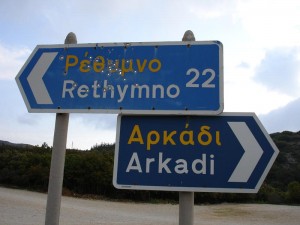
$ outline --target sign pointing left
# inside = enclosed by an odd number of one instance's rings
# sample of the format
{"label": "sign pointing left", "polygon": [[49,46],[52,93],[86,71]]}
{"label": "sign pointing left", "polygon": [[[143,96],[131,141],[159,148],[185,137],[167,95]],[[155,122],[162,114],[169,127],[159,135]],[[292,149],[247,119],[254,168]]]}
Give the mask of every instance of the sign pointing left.
{"label": "sign pointing left", "polygon": [[33,68],[29,75],[27,79],[36,101],[39,104],[53,104],[43,80],[43,78],[50,65],[53,61],[56,56],[57,56],[57,52],[54,52],[50,53],[43,53],[38,61]]}
{"label": "sign pointing left", "polygon": [[188,42],[110,43],[97,44],[53,45],[37,46],[16,77],[18,85],[29,112],[80,113],[98,112],[103,113],[157,114],[216,115],[223,111],[223,53],[222,44],[217,41],[190,41]]}

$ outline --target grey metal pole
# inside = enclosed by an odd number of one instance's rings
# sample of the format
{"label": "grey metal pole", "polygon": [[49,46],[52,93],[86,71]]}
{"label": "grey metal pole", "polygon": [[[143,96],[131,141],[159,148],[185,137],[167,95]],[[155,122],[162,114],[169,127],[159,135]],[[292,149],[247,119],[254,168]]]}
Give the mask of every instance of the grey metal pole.
{"label": "grey metal pole", "polygon": [[[63,181],[64,169],[66,148],[68,127],[69,119],[69,113],[57,113],[56,116],[55,129],[54,134],[52,155],[49,180],[47,201],[45,221],[45,225],[58,225],[59,223],[61,200]],[[71,32],[67,36],[65,40],[65,44],[77,44],[77,40],[75,34]]]}
{"label": "grey metal pole", "polygon": [[[179,192],[179,225],[193,225],[194,223],[194,192]],[[184,34],[182,41],[195,41],[195,38],[193,32],[189,30],[187,30]]]}
{"label": "grey metal pole", "polygon": [[180,192],[179,195],[179,225],[193,225],[194,223],[194,192]]}
{"label": "grey metal pole", "polygon": [[182,37],[182,41],[195,41],[195,37],[192,31],[191,30],[187,30],[184,34],[183,39]]}

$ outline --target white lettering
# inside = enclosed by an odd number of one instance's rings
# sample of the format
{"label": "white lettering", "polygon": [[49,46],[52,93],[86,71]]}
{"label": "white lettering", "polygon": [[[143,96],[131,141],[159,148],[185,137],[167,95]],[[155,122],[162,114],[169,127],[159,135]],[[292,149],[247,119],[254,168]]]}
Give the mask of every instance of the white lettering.
{"label": "white lettering", "polygon": [[141,165],[138,157],[137,153],[133,153],[133,154],[127,167],[126,172],[130,172],[132,170],[136,170],[140,173],[142,173]]}
{"label": "white lettering", "polygon": [[[124,99],[150,99],[148,98],[156,99],[160,99],[169,98],[173,99],[178,97],[180,93],[180,89],[177,85],[173,84],[170,85],[165,88],[163,85],[159,84],[148,85],[146,84],[141,85],[137,84],[132,85],[124,84],[125,85],[117,84],[113,85],[109,84],[108,80],[104,80],[102,84],[99,80],[94,80],[92,84],[86,85],[88,84],[77,85],[76,81],[70,80],[65,80],[63,84],[62,91],[62,98],[87,98],[90,94],[92,98],[98,99],[102,98],[105,99],[109,98],[111,99],[115,99],[116,102],[120,103],[124,101]],[[114,98],[116,94],[116,99]]]}
{"label": "white lettering", "polygon": [[125,85],[122,92],[122,88],[119,86],[121,85],[117,85],[118,92],[120,97],[118,100],[118,102],[122,102],[124,98],[128,88],[128,85]]}
{"label": "white lettering", "polygon": [[106,95],[109,90],[111,93],[111,98],[114,98],[114,88],[113,86],[108,84],[106,79],[105,81],[104,79],[103,88],[103,98],[106,98]]}
{"label": "white lettering", "polygon": [[187,174],[188,172],[187,165],[187,161],[183,159],[179,159],[175,161],[177,164],[174,169],[177,174],[185,174],[183,173]]}
{"label": "white lettering", "polygon": [[[175,98],[178,97],[179,93],[180,95],[180,90],[178,86],[174,84],[172,84],[168,86],[167,89],[167,96],[171,98]],[[172,94],[171,91],[171,89],[175,89],[175,93]]]}
{"label": "white lettering", "polygon": [[171,173],[171,172],[167,164],[173,159],[169,158],[166,158],[163,162],[163,153],[159,153],[159,163],[158,172],[161,173],[162,173],[163,168],[167,173]]}
{"label": "white lettering", "polygon": [[152,96],[154,98],[156,98],[156,92],[157,94],[156,90],[159,89],[160,91],[160,98],[164,98],[164,87],[161,85],[153,85]]}
{"label": "white lettering", "polygon": [[[131,172],[146,173],[160,173],[158,174],[166,173],[170,174],[174,173],[179,174],[187,174],[191,172],[198,175],[214,175],[215,168],[214,157],[213,153],[209,156],[211,160],[207,160],[207,154],[202,154],[201,158],[194,159],[193,161],[188,161],[184,159],[180,158],[176,160],[172,158],[164,158],[163,153],[160,151],[157,158],[142,158],[140,159],[137,152],[134,152],[131,157],[128,164],[126,171],[127,173]],[[209,171],[209,173],[206,172]]]}
{"label": "white lettering", "polygon": [[[65,98],[66,96],[66,92],[68,92],[71,98],[74,98],[73,91],[74,90],[76,86],[75,87],[75,82],[71,80],[65,80],[63,86],[62,98]],[[67,85],[70,84],[69,86],[71,87],[67,89]]]}
{"label": "white lettering", "polygon": [[79,87],[77,91],[77,93],[80,98],[84,98],[88,96],[89,89],[87,85],[83,85],[79,86]]}
{"label": "white lettering", "polygon": [[155,162],[155,159],[153,158],[147,158],[146,161],[146,173],[149,173],[150,171],[150,164],[153,162]]}
{"label": "white lettering", "polygon": [[[202,154],[202,159],[197,159],[193,161],[192,165],[192,169],[195,174],[206,174],[206,154]],[[197,169],[197,164],[201,164],[201,169],[199,169],[201,170]]]}
{"label": "white lettering", "polygon": [[93,97],[96,98],[100,98],[100,96],[97,92],[97,91],[100,87],[100,85],[99,85],[97,80],[95,80],[92,86],[93,90]]}
{"label": "white lettering", "polygon": [[147,85],[131,85],[131,98],[134,98],[135,94],[135,89],[138,89],[138,98],[142,98],[142,92],[144,88],[146,95],[146,96],[144,97],[149,98],[149,86]]}

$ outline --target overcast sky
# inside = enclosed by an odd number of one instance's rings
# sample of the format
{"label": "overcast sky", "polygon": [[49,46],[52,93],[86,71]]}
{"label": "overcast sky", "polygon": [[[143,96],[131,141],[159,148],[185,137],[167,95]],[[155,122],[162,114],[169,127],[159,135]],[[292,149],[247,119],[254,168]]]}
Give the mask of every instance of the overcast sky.
{"label": "overcast sky", "polygon": [[[62,44],[67,34],[72,31],[76,34],[78,43],[125,42],[180,41],[185,31],[189,29],[193,31],[197,40],[218,40],[222,42],[224,47],[224,112],[255,112],[269,133],[280,132],[285,130],[294,131],[300,131],[300,0],[255,0],[251,1],[243,0],[216,0],[212,1],[198,0],[153,0],[149,1],[133,0],[120,1],[112,0],[73,0],[49,1],[31,0],[0,0],[0,7],[0,131],[0,139],[18,143],[26,143],[40,146],[44,141],[52,147],[55,118],[55,114],[46,114],[28,113],[25,104],[15,81],[15,77],[37,44]],[[89,149],[96,144],[115,142],[116,124],[116,115],[100,114],[70,114],[67,148]]]}

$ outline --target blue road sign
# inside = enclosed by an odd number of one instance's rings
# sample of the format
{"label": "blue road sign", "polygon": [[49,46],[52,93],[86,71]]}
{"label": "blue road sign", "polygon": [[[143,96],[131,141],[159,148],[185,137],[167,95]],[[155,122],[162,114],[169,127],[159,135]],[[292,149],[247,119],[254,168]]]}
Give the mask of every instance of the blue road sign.
{"label": "blue road sign", "polygon": [[87,112],[149,114],[220,114],[223,110],[223,51],[222,44],[217,41],[208,41],[206,42],[169,42],[147,43],[121,43],[99,44],[55,45],[37,46],[17,76],[16,80],[29,112]]}
{"label": "blue road sign", "polygon": [[259,189],[277,156],[279,151],[254,113],[224,113],[218,116],[118,116],[118,124],[113,181],[115,188],[130,189],[160,190],[173,191],[218,192],[256,193]]}

